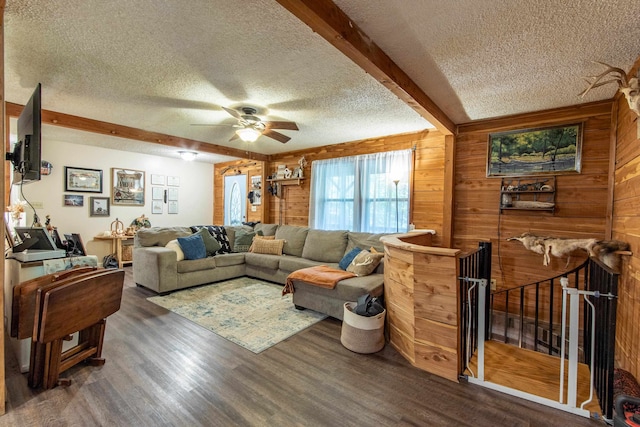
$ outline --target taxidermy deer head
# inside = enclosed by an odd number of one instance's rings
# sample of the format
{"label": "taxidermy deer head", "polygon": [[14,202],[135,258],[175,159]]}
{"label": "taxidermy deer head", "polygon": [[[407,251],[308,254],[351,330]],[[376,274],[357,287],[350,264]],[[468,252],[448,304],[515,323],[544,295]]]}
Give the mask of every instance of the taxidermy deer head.
{"label": "taxidermy deer head", "polygon": [[[631,110],[640,116],[640,83],[638,77],[629,78],[624,70],[620,68],[614,67],[602,62],[593,61],[607,67],[607,69],[597,76],[591,76],[585,80],[591,84],[579,95],[583,97],[593,88],[616,82],[618,83],[619,91],[623,93]],[[611,74],[611,79],[604,81],[599,81],[609,74]]]}

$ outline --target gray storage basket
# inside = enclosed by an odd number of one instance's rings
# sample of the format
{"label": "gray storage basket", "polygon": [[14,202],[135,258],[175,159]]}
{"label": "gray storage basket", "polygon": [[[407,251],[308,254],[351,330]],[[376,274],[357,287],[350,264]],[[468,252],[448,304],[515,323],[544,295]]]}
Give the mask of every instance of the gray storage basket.
{"label": "gray storage basket", "polygon": [[369,317],[359,315],[354,312],[357,302],[346,302],[344,305],[344,311],[342,328],[341,333],[341,342],[343,346],[352,351],[358,353],[374,353],[379,351],[385,346],[384,327],[386,310],[377,315]]}

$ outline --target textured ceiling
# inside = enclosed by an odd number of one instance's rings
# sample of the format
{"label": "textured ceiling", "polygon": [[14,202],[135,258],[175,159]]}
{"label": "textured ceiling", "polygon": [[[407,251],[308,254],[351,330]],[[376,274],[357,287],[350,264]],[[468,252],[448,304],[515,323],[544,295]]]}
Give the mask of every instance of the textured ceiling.
{"label": "textured ceiling", "polygon": [[[43,86],[43,104],[46,109],[265,154],[270,154],[430,128],[431,124],[273,0],[232,1],[214,0],[147,0],[143,1],[117,0],[7,0],[5,19],[5,88],[7,101],[24,104],[39,81]],[[591,60],[601,60],[628,70],[640,53],[640,1],[558,0],[537,1],[335,0],[336,4],[423,89],[455,123],[576,104],[614,96],[614,85],[594,90],[584,100],[576,96],[586,86],[581,77],[601,71]],[[281,131],[293,139],[285,145],[263,136],[254,143],[229,142],[235,120],[220,108],[245,105],[258,106],[258,114],[266,119],[296,121],[300,131]],[[91,138],[94,145],[173,156],[177,150],[104,136]],[[86,134],[46,125],[43,137],[87,144]],[[225,156],[202,155],[199,159],[212,162],[228,160]],[[223,126],[201,127],[193,123],[227,124]]]}

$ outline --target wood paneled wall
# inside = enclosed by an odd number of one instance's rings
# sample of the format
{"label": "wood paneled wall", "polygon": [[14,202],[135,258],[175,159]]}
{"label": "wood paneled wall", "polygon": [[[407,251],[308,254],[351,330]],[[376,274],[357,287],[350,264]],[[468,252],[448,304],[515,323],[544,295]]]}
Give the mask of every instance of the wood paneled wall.
{"label": "wood paneled wall", "polygon": [[[492,275],[497,281],[498,289],[511,287],[555,276],[566,270],[567,260],[553,258],[550,267],[542,267],[542,256],[526,250],[518,241],[507,242],[506,238],[526,232],[557,237],[603,239],[605,235],[608,194],[608,179],[612,101],[607,101],[579,106],[483,121],[459,126],[455,149],[454,234],[453,247],[465,250],[475,249],[480,241],[491,241],[493,245]],[[584,122],[581,174],[557,175],[556,208],[555,213],[538,211],[504,211],[501,215],[499,208],[501,178],[486,178],[487,149],[489,133],[499,131],[568,123]],[[586,253],[583,257],[574,256],[569,259],[569,268],[577,265],[586,258]]]}
{"label": "wood paneled wall", "polygon": [[214,204],[212,224],[224,224],[224,176],[242,174],[247,176],[247,188],[250,192],[250,177],[258,175],[262,177],[262,194],[263,196],[261,205],[256,205],[256,212],[251,211],[252,206],[248,199],[246,200],[247,208],[247,222],[265,222],[264,217],[266,199],[265,196],[266,191],[264,171],[264,162],[260,161],[246,160],[238,160],[236,161],[214,164]]}
{"label": "wood paneled wall", "polygon": [[[629,371],[640,380],[640,214],[640,137],[640,118],[630,110],[624,97],[617,95],[614,107],[617,120],[616,133],[614,186],[613,191],[613,207],[612,238],[630,243],[633,256],[624,258],[618,292],[619,296],[618,302],[616,344],[616,362],[620,367]],[[634,75],[640,67],[640,57],[629,75]]]}
{"label": "wood paneled wall", "polygon": [[309,165],[304,170],[305,178],[300,186],[286,186],[283,198],[268,197],[269,212],[265,221],[293,225],[307,226],[309,219],[309,203],[311,163],[318,160],[405,149],[415,148],[414,180],[413,184],[411,217],[409,221],[419,229],[433,229],[437,231],[433,241],[434,246],[441,246],[446,240],[443,235],[450,227],[450,223],[446,222],[443,216],[448,197],[447,188],[452,187],[445,184],[445,136],[436,130],[398,135],[326,146],[319,149],[290,152],[280,156],[274,155],[266,168],[267,175],[274,173],[279,165],[283,164],[292,169],[298,165],[298,161],[303,154]]}

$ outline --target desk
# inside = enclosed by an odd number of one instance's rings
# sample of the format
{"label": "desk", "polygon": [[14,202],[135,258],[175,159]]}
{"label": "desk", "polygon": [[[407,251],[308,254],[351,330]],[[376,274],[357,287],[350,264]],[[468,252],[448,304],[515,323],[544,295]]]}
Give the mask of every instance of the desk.
{"label": "desk", "polygon": [[96,240],[106,240],[111,241],[111,253],[115,253],[118,260],[120,270],[126,264],[132,264],[133,260],[132,259],[124,260],[123,257],[123,241],[133,240],[135,236],[125,236],[127,235],[119,236],[107,236],[102,235],[93,237]]}

